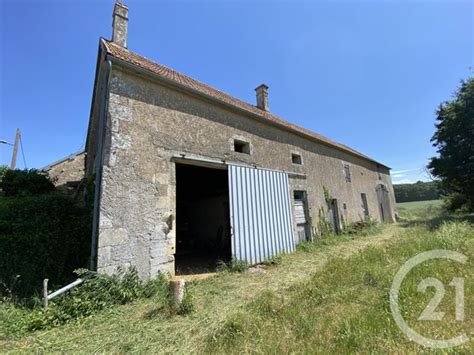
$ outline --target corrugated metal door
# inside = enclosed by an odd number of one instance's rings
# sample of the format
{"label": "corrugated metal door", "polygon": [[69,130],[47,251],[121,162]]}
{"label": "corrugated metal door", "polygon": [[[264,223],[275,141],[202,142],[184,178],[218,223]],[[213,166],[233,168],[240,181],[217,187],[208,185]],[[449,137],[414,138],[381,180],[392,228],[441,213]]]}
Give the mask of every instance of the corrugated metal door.
{"label": "corrugated metal door", "polygon": [[230,209],[232,232],[232,254],[235,259],[245,261],[251,264],[259,263],[268,259],[277,254],[294,251],[295,243],[289,190],[288,175],[282,172],[258,169],[239,166],[229,165],[229,183]]}

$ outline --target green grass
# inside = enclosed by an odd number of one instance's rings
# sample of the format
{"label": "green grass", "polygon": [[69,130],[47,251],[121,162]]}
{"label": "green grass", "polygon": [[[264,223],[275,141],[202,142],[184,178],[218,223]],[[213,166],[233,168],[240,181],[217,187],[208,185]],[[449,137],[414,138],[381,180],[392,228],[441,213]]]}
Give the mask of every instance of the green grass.
{"label": "green grass", "polygon": [[[296,284],[286,290],[266,291],[228,319],[208,340],[206,351],[213,352],[248,353],[287,353],[291,352],[306,353],[349,353],[414,352],[423,350],[418,344],[411,342],[402,334],[392,318],[388,300],[388,294],[394,274],[406,260],[420,252],[439,248],[456,250],[471,256],[474,249],[474,228],[466,222],[455,222],[443,225],[434,235],[423,227],[412,228],[402,232],[391,243],[381,248],[370,247],[348,258],[332,258],[324,268],[324,272],[313,274],[307,282]],[[424,277],[437,277],[447,285],[453,277],[464,277],[467,281],[474,273],[473,261],[464,267],[449,261],[434,261],[415,269],[408,276],[401,291],[402,297],[401,306],[406,320],[419,332],[436,339],[450,338],[462,333],[469,333],[474,327],[472,317],[462,323],[455,321],[452,310],[454,297],[453,290],[446,286],[447,292],[438,309],[448,312],[445,322],[417,322],[417,318],[431,298],[433,292],[419,295],[417,285]],[[466,289],[466,310],[472,309],[474,289],[470,283]],[[472,342],[456,350],[468,352],[472,347]]]}
{"label": "green grass", "polygon": [[428,200],[426,201],[417,201],[409,202],[397,203],[397,208],[400,209],[412,210],[415,209],[420,209],[434,207],[441,207],[443,202],[442,200]]}
{"label": "green grass", "polygon": [[[220,273],[210,279],[188,283],[188,289],[193,298],[194,311],[188,315],[168,317],[161,312],[159,304],[152,299],[141,300],[128,305],[115,307],[78,321],[45,331],[36,332],[21,338],[0,336],[0,348],[5,351],[60,352],[165,352],[190,353],[195,352],[242,353],[296,353],[332,352],[343,353],[416,352],[425,350],[415,343],[409,341],[398,328],[391,317],[388,300],[388,292],[395,273],[406,260],[420,252],[433,249],[449,249],[463,252],[471,258],[464,268],[449,262],[429,263],[411,272],[402,289],[402,311],[409,324],[419,331],[438,338],[451,336],[461,331],[471,331],[474,327],[472,313],[474,298],[472,282],[466,282],[465,300],[466,322],[456,322],[453,318],[453,288],[446,285],[446,295],[439,308],[447,313],[447,321],[419,324],[416,319],[434,292],[419,295],[415,288],[422,277],[438,277],[447,285],[452,277],[467,276],[466,280],[473,275],[474,227],[467,222],[458,220],[434,228],[428,223],[389,225],[369,235],[338,236],[300,247],[296,253],[282,256],[278,263],[267,265],[263,273]],[[472,341],[455,350],[468,353],[473,346]],[[426,210],[421,221],[435,216],[427,215]]]}

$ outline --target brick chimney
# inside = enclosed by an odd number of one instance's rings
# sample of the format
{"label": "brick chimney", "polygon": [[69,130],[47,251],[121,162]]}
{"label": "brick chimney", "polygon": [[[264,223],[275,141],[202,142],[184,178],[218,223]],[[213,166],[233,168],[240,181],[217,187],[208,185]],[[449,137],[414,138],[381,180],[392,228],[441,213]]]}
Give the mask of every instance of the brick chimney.
{"label": "brick chimney", "polygon": [[265,111],[269,111],[268,94],[268,86],[264,84],[259,85],[255,90],[256,91],[257,107]]}
{"label": "brick chimney", "polygon": [[117,0],[115,3],[113,15],[113,30],[112,41],[116,44],[126,48],[127,46],[127,40],[128,18],[128,7]]}

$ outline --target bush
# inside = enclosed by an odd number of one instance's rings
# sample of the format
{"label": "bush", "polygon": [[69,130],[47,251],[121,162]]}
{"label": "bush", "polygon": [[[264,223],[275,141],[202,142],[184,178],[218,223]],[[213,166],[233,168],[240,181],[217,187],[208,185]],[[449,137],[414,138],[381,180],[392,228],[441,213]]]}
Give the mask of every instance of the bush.
{"label": "bush", "polygon": [[21,298],[30,297],[41,288],[43,278],[48,278],[52,286],[61,286],[74,278],[73,270],[86,266],[90,252],[91,221],[89,212],[80,206],[70,197],[55,193],[41,195],[21,196],[5,198],[0,197],[0,295]]}
{"label": "bush", "polygon": [[3,178],[7,172],[8,170],[9,172],[10,168],[4,165],[0,165],[0,183],[3,179]]}
{"label": "bush", "polygon": [[8,169],[6,170],[2,169],[3,178],[0,181],[0,189],[2,189],[5,196],[28,196],[47,193],[54,191],[55,188],[49,177],[41,173],[34,169],[28,170],[12,170]]}
{"label": "bush", "polygon": [[468,198],[464,195],[460,193],[455,192],[449,194],[445,196],[443,196],[443,205],[446,210],[453,212],[467,213],[471,211],[470,202]]}

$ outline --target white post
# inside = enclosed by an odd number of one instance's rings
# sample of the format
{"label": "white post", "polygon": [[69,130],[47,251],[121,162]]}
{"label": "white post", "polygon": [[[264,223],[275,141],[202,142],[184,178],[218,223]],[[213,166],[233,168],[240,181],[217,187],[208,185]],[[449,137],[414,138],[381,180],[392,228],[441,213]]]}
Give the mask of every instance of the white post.
{"label": "white post", "polygon": [[43,282],[43,303],[44,311],[47,311],[48,307],[48,279],[44,279]]}
{"label": "white post", "polygon": [[19,128],[17,128],[16,132],[15,141],[14,141],[12,157],[12,158],[10,167],[13,171],[16,167],[17,154],[20,140],[21,132]]}
{"label": "white post", "polygon": [[179,280],[171,280],[170,283],[170,288],[171,294],[175,300],[176,304],[180,305],[183,301],[185,292],[185,280],[181,279]]}

